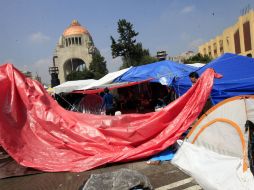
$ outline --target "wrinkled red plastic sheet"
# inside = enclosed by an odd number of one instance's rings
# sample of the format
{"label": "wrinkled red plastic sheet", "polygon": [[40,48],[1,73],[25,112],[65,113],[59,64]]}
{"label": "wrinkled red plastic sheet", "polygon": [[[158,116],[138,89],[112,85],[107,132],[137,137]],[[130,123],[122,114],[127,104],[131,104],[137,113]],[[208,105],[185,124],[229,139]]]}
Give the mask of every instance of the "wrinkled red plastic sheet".
{"label": "wrinkled red plastic sheet", "polygon": [[117,116],[102,116],[72,112],[65,110],[57,104],[38,82],[25,77],[10,64],[5,64],[0,67],[0,142],[4,149],[21,165],[34,168],[45,171],[71,171],[78,172],[87,170],[108,163],[134,160],[150,156],[163,150],[174,143],[182,133],[186,131],[200,113],[210,93],[213,83],[214,75],[214,71],[209,69],[204,73],[196,84],[184,95],[160,111],[146,114],[129,114]]}

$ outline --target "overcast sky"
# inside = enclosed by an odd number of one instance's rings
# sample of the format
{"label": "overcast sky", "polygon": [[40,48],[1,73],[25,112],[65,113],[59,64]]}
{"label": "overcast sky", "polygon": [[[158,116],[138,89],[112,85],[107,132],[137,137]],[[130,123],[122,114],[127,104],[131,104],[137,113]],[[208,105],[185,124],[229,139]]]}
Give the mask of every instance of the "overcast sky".
{"label": "overcast sky", "polygon": [[241,14],[241,10],[249,6],[254,9],[254,0],[99,0],[0,0],[0,64],[9,62],[14,64],[17,68],[38,73],[47,84],[50,80],[48,72],[48,67],[52,65],[52,57],[57,42],[60,36],[63,32],[70,24],[73,19],[77,19],[82,26],[86,27],[92,36],[96,47],[100,50],[101,54],[105,57],[109,71],[116,71],[120,66],[119,60],[112,59],[110,45],[111,45],[110,36],[117,38],[117,21],[120,19],[125,19],[133,24],[135,30],[140,33],[137,38],[137,42],[142,42],[143,47],[150,50],[151,55],[155,55],[158,50],[166,50],[168,55],[172,56],[180,54],[189,50],[197,51],[197,46],[222,33],[224,29],[234,24]]}

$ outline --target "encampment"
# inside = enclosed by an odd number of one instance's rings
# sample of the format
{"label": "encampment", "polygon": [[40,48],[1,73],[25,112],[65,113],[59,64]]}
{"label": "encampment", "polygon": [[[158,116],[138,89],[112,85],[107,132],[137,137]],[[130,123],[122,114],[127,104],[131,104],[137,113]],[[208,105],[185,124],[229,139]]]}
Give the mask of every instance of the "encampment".
{"label": "encampment", "polygon": [[115,116],[84,114],[65,110],[58,105],[46,91],[40,83],[26,77],[10,64],[5,64],[0,67],[0,83],[1,87],[0,100],[0,144],[7,152],[10,156],[23,166],[35,168],[44,171],[83,171],[91,169],[107,163],[135,160],[153,155],[165,149],[176,141],[189,127],[195,120],[201,111],[210,93],[215,75],[214,71],[210,69],[203,73],[200,79],[186,94],[164,108],[161,111],[144,114],[130,114]]}

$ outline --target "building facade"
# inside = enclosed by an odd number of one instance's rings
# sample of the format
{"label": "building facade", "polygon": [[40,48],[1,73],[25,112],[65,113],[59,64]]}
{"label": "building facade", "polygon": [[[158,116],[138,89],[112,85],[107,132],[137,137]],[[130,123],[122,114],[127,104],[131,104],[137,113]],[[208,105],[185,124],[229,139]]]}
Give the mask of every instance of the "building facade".
{"label": "building facade", "polygon": [[32,72],[28,71],[21,71],[25,76],[34,80],[36,80],[40,82],[41,84],[42,82],[40,75],[39,77],[37,73],[36,76],[33,76]]}
{"label": "building facade", "polygon": [[200,46],[199,47],[199,52],[203,55],[208,55],[213,58],[214,58],[218,57],[224,53],[233,53],[247,56],[254,57],[254,11],[250,9],[246,14],[241,16],[238,18],[238,22],[234,25],[224,30],[222,34],[218,36],[206,43]]}
{"label": "building facade", "polygon": [[196,54],[192,51],[188,51],[186,52],[185,52],[180,55],[169,57],[169,60],[180,63],[183,63],[184,61],[184,60],[188,59]]}
{"label": "building facade", "polygon": [[61,83],[65,82],[67,75],[74,71],[80,71],[86,68],[88,69],[91,62],[94,51],[96,51],[92,38],[87,29],[80,25],[77,20],[73,20],[71,24],[63,33],[60,37],[54,52],[53,59],[53,67],[57,67],[59,74],[58,76]]}

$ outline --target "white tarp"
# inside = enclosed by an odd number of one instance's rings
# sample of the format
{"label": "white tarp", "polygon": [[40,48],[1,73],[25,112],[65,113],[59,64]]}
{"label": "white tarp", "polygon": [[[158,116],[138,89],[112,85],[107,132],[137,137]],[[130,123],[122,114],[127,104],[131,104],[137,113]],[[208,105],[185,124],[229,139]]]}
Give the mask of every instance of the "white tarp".
{"label": "white tarp", "polygon": [[200,63],[195,63],[191,64],[187,64],[187,65],[199,68],[200,67],[202,67],[206,64]]}
{"label": "white tarp", "polygon": [[203,147],[199,147],[188,142],[184,142],[179,149],[171,162],[182,169],[194,178],[198,182],[200,186],[206,190],[253,190],[254,186],[254,179],[252,174],[249,169],[245,172],[243,172],[242,159],[237,157],[227,156],[216,153],[207,149]]}
{"label": "white tarp", "polygon": [[83,88],[88,85],[96,81],[95,79],[86,79],[88,80],[84,80],[68,81],[63,83],[59,85],[54,87],[53,90],[54,88],[54,93],[58,94],[63,92],[66,93],[73,92],[71,91],[77,90],[81,88]]}
{"label": "white tarp", "polygon": [[120,76],[129,70],[132,67],[124,69],[118,71],[109,73],[100,79],[84,87],[82,87],[76,90],[84,90],[97,88],[106,84],[110,84],[113,80]]}

